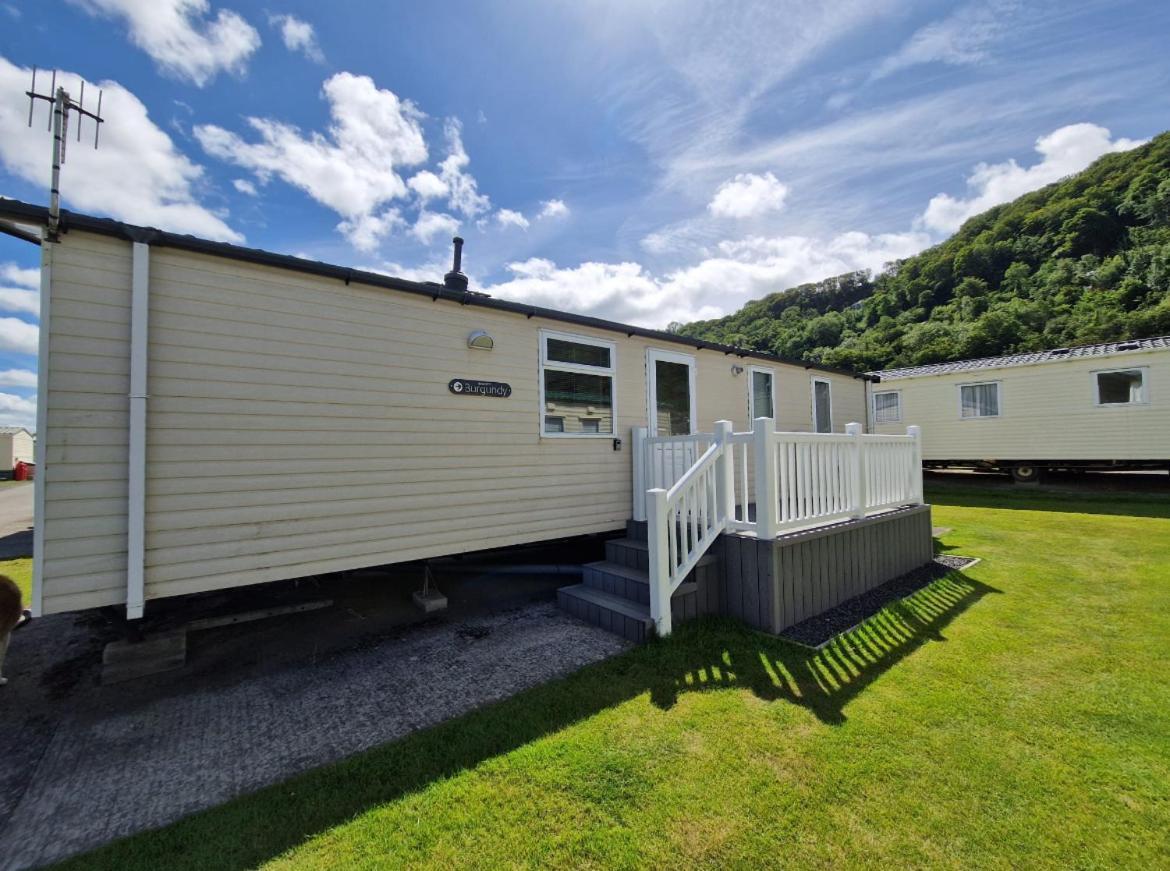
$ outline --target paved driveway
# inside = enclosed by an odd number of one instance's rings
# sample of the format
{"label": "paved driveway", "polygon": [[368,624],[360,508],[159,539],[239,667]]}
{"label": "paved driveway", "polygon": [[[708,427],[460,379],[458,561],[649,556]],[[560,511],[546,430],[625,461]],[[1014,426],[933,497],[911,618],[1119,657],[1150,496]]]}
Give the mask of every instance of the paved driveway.
{"label": "paved driveway", "polygon": [[0,559],[10,559],[32,555],[32,537],[34,509],[33,497],[34,485],[30,482],[20,484],[0,486]]}

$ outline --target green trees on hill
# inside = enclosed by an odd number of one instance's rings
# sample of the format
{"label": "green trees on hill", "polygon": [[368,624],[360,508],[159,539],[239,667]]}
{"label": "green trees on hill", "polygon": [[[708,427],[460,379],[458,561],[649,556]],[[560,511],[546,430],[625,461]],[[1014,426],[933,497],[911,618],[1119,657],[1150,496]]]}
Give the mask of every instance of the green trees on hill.
{"label": "green trees on hill", "polygon": [[950,239],[913,257],[887,265],[878,276],[856,272],[772,294],[727,317],[671,327],[681,334],[859,370],[869,370],[1090,343],[1170,334],[1170,133],[1164,133],[1139,149],[1104,156],[1085,171],[972,218]]}

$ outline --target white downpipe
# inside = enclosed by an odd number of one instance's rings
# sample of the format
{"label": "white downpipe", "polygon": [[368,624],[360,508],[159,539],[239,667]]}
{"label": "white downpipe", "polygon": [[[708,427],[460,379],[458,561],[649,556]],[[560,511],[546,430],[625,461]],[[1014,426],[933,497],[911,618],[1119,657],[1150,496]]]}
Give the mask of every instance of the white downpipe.
{"label": "white downpipe", "polygon": [[132,250],[132,282],[129,418],[128,528],[127,543],[127,619],[138,619],[143,616],[145,600],[145,488],[149,295],[149,244],[134,242]]}
{"label": "white downpipe", "polygon": [[48,434],[47,430],[49,390],[50,307],[52,264],[54,247],[47,230],[42,233],[41,255],[40,312],[39,324],[36,429],[34,452],[35,473],[34,488],[33,576],[30,608],[35,618],[43,615],[44,514],[46,483]]}

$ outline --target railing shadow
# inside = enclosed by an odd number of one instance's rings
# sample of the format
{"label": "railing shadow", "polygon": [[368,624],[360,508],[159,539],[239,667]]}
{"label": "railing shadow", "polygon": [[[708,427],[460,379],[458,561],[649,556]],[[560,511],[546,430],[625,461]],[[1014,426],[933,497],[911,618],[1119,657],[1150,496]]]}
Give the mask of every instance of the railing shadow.
{"label": "railing shadow", "polygon": [[722,621],[680,627],[679,631],[688,637],[690,655],[705,651],[707,659],[700,665],[684,669],[679,677],[660,681],[651,687],[651,698],[660,708],[671,708],[682,693],[744,687],[767,701],[783,700],[805,707],[827,724],[838,725],[845,721],[844,707],[873,681],[929,641],[945,641],[944,628],[988,594],[1001,591],[958,572],[952,573],[905,599],[892,604],[857,627],[837,636],[817,651],[765,636],[742,632],[728,633]]}
{"label": "railing shadow", "polygon": [[945,641],[944,628],[985,596],[999,590],[955,572],[888,608],[816,651],[749,630],[734,620],[718,618],[683,625],[667,640],[650,643],[628,653],[331,766],[312,771],[157,830],[118,841],[63,864],[63,868],[114,868],[144,865],[171,869],[252,868],[379,805],[384,805],[647,693],[653,706],[668,711],[684,693],[748,689],[763,700],[801,705],[827,725],[845,722],[845,706],[877,678],[929,641]]}

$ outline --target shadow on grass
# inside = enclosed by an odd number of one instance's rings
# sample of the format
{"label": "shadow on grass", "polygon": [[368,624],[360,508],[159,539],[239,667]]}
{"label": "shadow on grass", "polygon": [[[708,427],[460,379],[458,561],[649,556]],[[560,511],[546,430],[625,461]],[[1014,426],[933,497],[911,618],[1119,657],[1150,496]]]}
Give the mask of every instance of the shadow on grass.
{"label": "shadow on grass", "polygon": [[893,604],[817,651],[754,632],[729,619],[700,620],[680,627],[670,639],[657,641],[558,680],[331,766],[321,768],[154,831],[124,839],[62,864],[63,868],[251,868],[374,808],[395,800],[615,706],[646,694],[658,709],[669,710],[687,693],[747,689],[763,700],[799,704],[827,724],[843,724],[845,706],[881,675],[929,641],[945,641],[944,628],[987,594],[1000,591],[955,571],[907,598]]}
{"label": "shadow on grass", "polygon": [[1074,513],[1161,518],[1170,518],[1170,478],[1166,478],[1164,492],[1155,487],[1142,490],[1105,489],[1091,485],[1077,486],[1039,486],[1031,487],[995,482],[956,482],[951,475],[927,474],[925,500],[933,505]]}

